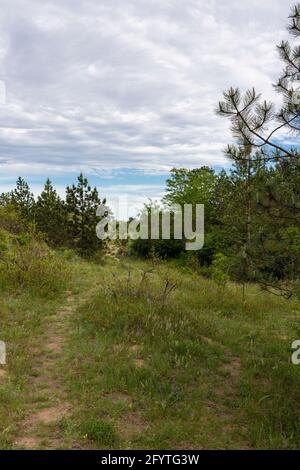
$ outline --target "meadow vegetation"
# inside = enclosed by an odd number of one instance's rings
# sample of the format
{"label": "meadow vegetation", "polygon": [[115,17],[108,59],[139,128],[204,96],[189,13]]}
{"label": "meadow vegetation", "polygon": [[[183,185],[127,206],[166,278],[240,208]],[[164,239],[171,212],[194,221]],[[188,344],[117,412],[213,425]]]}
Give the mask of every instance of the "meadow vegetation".
{"label": "meadow vegetation", "polygon": [[[230,171],[217,172],[210,168],[173,169],[167,181],[162,210],[170,210],[173,204],[205,204],[205,246],[195,253],[185,251],[185,240],[170,239],[120,240],[101,241],[96,236],[96,207],[106,203],[81,173],[76,184],[67,187],[65,199],[60,198],[48,178],[41,195],[35,199],[26,180],[18,178],[15,189],[0,196],[0,340],[7,344],[7,363],[0,366],[0,449],[235,449],[296,449],[300,447],[300,412],[298,407],[300,370],[291,360],[291,343],[299,338],[300,206],[300,179],[299,148],[280,145],[273,138],[277,130],[289,129],[299,134],[299,102],[294,100],[293,82],[300,69],[300,49],[285,42],[278,47],[286,68],[275,88],[284,95],[283,106],[277,115],[269,103],[260,101],[254,89],[242,94],[236,89],[229,89],[219,107],[219,113],[230,118],[237,144],[226,149],[233,164]],[[300,36],[300,6],[294,6],[290,19],[289,30],[296,38]],[[277,120],[281,123],[266,136],[266,124]],[[144,215],[152,208],[150,203],[144,207]]]}
{"label": "meadow vegetation", "polygon": [[[64,426],[79,439],[84,437],[91,447],[136,448],[299,448],[299,431],[298,388],[300,369],[291,363],[291,341],[298,335],[299,327],[298,319],[299,303],[272,296],[253,285],[249,286],[244,298],[241,285],[231,283],[224,286],[175,265],[136,261],[129,264],[112,262],[94,269],[93,279],[106,279],[105,286],[99,286],[91,296],[79,306],[74,317],[73,333],[68,344],[68,385],[71,398],[80,405]],[[102,431],[104,422],[111,427],[109,433],[103,437]],[[170,285],[169,295],[165,295],[166,285]],[[86,433],[81,434],[83,422]]]}
{"label": "meadow vegetation", "polygon": [[[59,310],[67,303],[62,290],[47,298],[28,282],[13,293],[10,283],[1,285],[1,338],[8,344],[8,364],[2,367],[0,412],[1,420],[0,442],[2,448],[21,448],[34,441],[33,448],[119,448],[187,448],[191,449],[236,448],[298,448],[300,444],[298,394],[300,369],[291,363],[291,343],[299,334],[299,302],[274,296],[255,285],[248,285],[244,296],[242,285],[230,282],[223,283],[205,278],[177,262],[147,261],[107,258],[101,264],[81,259],[69,252],[56,255],[72,275],[64,286],[73,297],[71,313],[63,322],[65,326],[62,351],[45,351],[48,331],[57,319]],[[62,380],[63,399],[67,404],[66,411],[49,423],[26,430],[27,416],[54,408],[52,403],[54,390],[45,388],[34,393],[36,381],[50,375],[47,366],[49,359]],[[26,432],[33,441],[17,438]],[[42,361],[42,367],[36,370],[37,357]]]}

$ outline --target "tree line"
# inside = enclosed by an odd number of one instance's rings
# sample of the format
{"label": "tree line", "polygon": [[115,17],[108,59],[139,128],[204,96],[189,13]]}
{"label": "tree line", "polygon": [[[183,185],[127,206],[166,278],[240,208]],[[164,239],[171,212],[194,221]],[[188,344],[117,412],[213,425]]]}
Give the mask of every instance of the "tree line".
{"label": "tree line", "polygon": [[[205,274],[213,275],[221,281],[230,278],[243,283],[258,282],[265,288],[279,295],[291,296],[297,287],[300,265],[300,155],[297,140],[300,130],[300,46],[284,41],[277,47],[285,67],[274,87],[282,97],[282,107],[277,111],[273,104],[261,99],[253,88],[242,94],[239,89],[231,88],[224,93],[224,99],[218,104],[217,113],[229,119],[236,144],[227,146],[224,153],[232,162],[232,170],[217,173],[211,168],[203,167],[190,170],[185,168],[173,169],[166,183],[166,192],[163,203],[167,208],[173,204],[205,204],[205,247],[195,254],[187,254],[184,249],[184,240],[128,240],[129,251],[143,257],[154,253],[163,258],[176,257],[192,263]],[[65,200],[61,199],[48,179],[42,192],[35,201],[28,185],[22,178],[18,179],[15,190],[0,195],[0,208],[15,209],[23,220],[45,234],[50,245],[55,247],[62,246],[74,248],[83,254],[92,254],[102,246],[96,235],[96,210],[101,201],[97,189],[90,186],[86,178],[81,174],[76,185],[67,186]],[[290,13],[288,29],[296,40],[300,35],[300,5],[295,5]],[[145,211],[151,207],[146,204]]]}
{"label": "tree line", "polygon": [[28,229],[30,225],[45,235],[48,242],[52,247],[67,247],[76,249],[81,254],[86,255],[90,255],[101,248],[101,242],[96,236],[96,227],[97,223],[96,214],[97,207],[106,201],[100,199],[97,189],[90,186],[87,179],[81,173],[78,178],[77,185],[67,186],[65,200],[60,197],[48,178],[43,189],[36,202],[27,182],[23,178],[19,177],[16,183],[15,189],[7,193],[2,193],[0,197],[0,205],[10,211],[15,211],[17,216],[21,219],[24,225]]}
{"label": "tree line", "polygon": [[[298,144],[300,129],[300,45],[283,41],[277,47],[284,67],[274,87],[282,98],[282,105],[278,111],[272,103],[262,99],[255,89],[250,89],[243,94],[238,88],[231,88],[225,92],[223,101],[218,102],[217,114],[229,119],[236,144],[227,146],[224,153],[232,162],[232,169],[228,174],[224,171],[216,175],[212,169],[204,168],[190,170],[174,168],[167,182],[167,194],[164,201],[168,204],[205,203],[205,245],[198,255],[199,265],[210,266],[223,280],[227,274],[239,281],[255,281],[274,293],[290,297],[293,292],[290,287],[290,281],[297,285],[300,267],[299,260],[300,256],[300,156]],[[300,36],[300,3],[292,7],[287,28],[296,41]],[[154,242],[160,250],[164,251],[164,242]],[[139,241],[135,247],[141,252],[145,245]],[[180,252],[180,247],[173,241],[174,253]]]}

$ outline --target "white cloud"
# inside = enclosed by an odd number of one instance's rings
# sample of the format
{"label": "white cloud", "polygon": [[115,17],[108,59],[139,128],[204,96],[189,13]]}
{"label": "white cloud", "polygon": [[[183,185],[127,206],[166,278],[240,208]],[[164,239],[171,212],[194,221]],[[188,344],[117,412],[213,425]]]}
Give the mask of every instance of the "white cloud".
{"label": "white cloud", "polygon": [[226,165],[222,147],[231,140],[228,123],[215,116],[214,108],[224,89],[234,85],[244,88],[254,86],[268,97],[278,99],[270,85],[280,73],[281,65],[274,45],[286,34],[284,28],[290,5],[278,0],[240,2],[236,0],[221,2],[213,0],[152,0],[100,0],[55,0],[50,3],[33,0],[12,0],[2,5],[0,24],[0,79],[5,81],[7,90],[7,105],[0,108],[0,166],[2,175],[11,174],[23,169],[27,172],[48,174],[94,168],[111,169],[140,169],[146,172],[165,172],[173,166]]}

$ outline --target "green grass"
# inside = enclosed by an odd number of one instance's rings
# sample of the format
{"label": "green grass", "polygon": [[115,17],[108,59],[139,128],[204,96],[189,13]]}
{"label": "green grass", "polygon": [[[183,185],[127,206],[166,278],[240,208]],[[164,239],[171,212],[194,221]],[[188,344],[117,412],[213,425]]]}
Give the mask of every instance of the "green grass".
{"label": "green grass", "polygon": [[[223,288],[211,281],[169,265],[129,261],[125,264],[108,264],[104,266],[81,265],[80,271],[86,285],[92,286],[93,293],[78,307],[66,361],[66,369],[70,398],[80,406],[70,419],[70,427],[77,433],[88,422],[104,422],[114,426],[119,438],[113,442],[97,444],[91,437],[93,447],[131,448],[287,448],[291,449],[300,447],[300,414],[298,404],[298,386],[300,378],[300,368],[291,364],[291,342],[299,337],[299,303],[284,300],[262,292],[255,286],[247,286],[245,301],[240,286],[233,283]],[[81,280],[76,288],[80,293]],[[167,286],[172,287],[169,296]]]}
{"label": "green grass", "polygon": [[114,446],[118,440],[116,432],[113,425],[105,421],[93,418],[91,418],[82,422],[81,426],[81,430],[83,437],[95,442],[95,443],[106,446]]}
{"label": "green grass", "polygon": [[36,364],[43,347],[43,341],[47,327],[48,318],[55,313],[64,301],[64,292],[71,280],[70,272],[65,262],[54,254],[50,258],[45,260],[43,265],[36,263],[32,251],[30,256],[26,253],[28,262],[31,256],[32,264],[28,270],[24,271],[26,275],[26,282],[16,282],[24,279],[19,276],[17,270],[10,269],[3,263],[0,267],[0,340],[6,343],[6,365],[0,365],[0,449],[14,449],[14,441],[23,418],[30,402],[33,410],[38,404],[38,399],[34,401],[30,384],[30,378],[34,376]]}
{"label": "green grass", "polygon": [[[6,365],[0,365],[0,372],[6,374],[0,378],[0,449],[12,449],[14,445],[14,439],[19,424],[23,418],[27,402],[30,398],[31,392],[29,385],[30,376],[34,374],[34,370],[36,357],[34,350],[42,348],[43,335],[45,326],[44,324],[45,318],[56,310],[63,299],[60,297],[55,300],[44,302],[39,297],[35,297],[25,292],[14,295],[2,290],[1,294],[0,309],[0,339],[6,343],[7,352]],[[32,402],[32,409],[37,405]]]}
{"label": "green grass", "polygon": [[[10,285],[1,284],[0,319],[0,339],[6,342],[8,351],[5,377],[0,383],[0,449],[14,448],[14,440],[20,429],[25,412],[30,405],[33,412],[43,404],[43,396],[32,398],[29,379],[35,375],[36,350],[43,354],[43,342],[47,334],[48,323],[65,302],[64,289],[71,288],[73,295],[72,315],[68,317],[67,342],[57,373],[62,377],[66,393],[65,399],[72,411],[59,422],[59,448],[126,449],[220,449],[248,448],[263,449],[295,449],[300,447],[300,413],[298,403],[300,375],[300,367],[291,364],[291,343],[300,337],[299,302],[285,300],[260,291],[256,285],[247,286],[244,300],[241,285],[230,283],[225,287],[172,264],[143,262],[128,259],[124,262],[108,261],[101,265],[81,260],[69,254],[60,256],[66,267],[59,282],[55,282],[49,296],[30,286],[22,286],[13,293]],[[49,439],[47,426],[42,429],[46,449]]]}

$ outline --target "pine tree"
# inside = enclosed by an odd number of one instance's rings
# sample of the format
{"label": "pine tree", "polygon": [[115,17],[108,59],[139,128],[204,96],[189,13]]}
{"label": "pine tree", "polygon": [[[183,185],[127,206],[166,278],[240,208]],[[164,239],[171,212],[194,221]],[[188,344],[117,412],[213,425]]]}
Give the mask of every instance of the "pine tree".
{"label": "pine tree", "polygon": [[38,197],[35,212],[35,219],[37,227],[39,230],[46,234],[50,243],[55,246],[64,245],[66,241],[66,214],[65,205],[53,187],[49,177],[45,184],[44,189]]}
{"label": "pine tree", "polygon": [[[260,100],[260,96],[255,89],[249,89],[243,96],[238,88],[231,88],[224,93],[224,101],[219,102],[217,111],[219,115],[230,118],[233,133],[237,140],[239,145],[244,145],[259,149],[265,161],[277,161],[283,159],[300,159],[299,149],[282,144],[278,141],[278,132],[287,131],[299,135],[300,129],[300,91],[299,87],[300,73],[300,48],[298,44],[293,48],[289,42],[284,41],[277,47],[285,66],[283,72],[274,88],[283,96],[283,104],[277,113],[273,103]],[[294,7],[291,14],[288,29],[296,38],[300,37],[300,4]],[[235,151],[233,146],[228,146],[227,153],[231,154]]]}
{"label": "pine tree", "polygon": [[[82,254],[89,255],[91,254],[101,247],[101,243],[96,234],[96,226],[99,221],[97,218],[96,213],[98,207],[101,203],[97,189],[90,186],[87,179],[81,173],[78,178],[77,186],[73,185],[70,187],[68,186],[66,190],[66,204],[68,228],[68,232],[72,245],[79,250]],[[101,202],[105,204],[105,199]]]}
{"label": "pine tree", "polygon": [[[258,181],[259,191],[258,205],[257,209],[261,222],[259,234],[256,241],[259,254],[258,259],[259,270],[262,275],[261,281],[267,286],[274,286],[274,281],[283,280],[294,280],[299,277],[300,263],[300,252],[299,248],[300,232],[300,169],[297,160],[288,162],[286,161],[278,163],[274,166],[267,168],[259,174],[260,181]],[[290,289],[285,287],[283,291],[281,287],[281,292],[290,295]]]}
{"label": "pine tree", "polygon": [[0,206],[7,206],[12,204],[12,192],[5,192],[0,195]]}
{"label": "pine tree", "polygon": [[27,221],[27,222],[32,221],[34,222],[35,214],[35,202],[34,197],[31,191],[27,182],[23,178],[19,177],[16,183],[16,187],[11,193],[11,203],[17,207],[23,219]]}
{"label": "pine tree", "polygon": [[[289,174],[286,170],[289,166],[294,168],[293,176],[300,184],[300,153],[299,148],[282,144],[278,138],[278,132],[284,131],[298,135],[300,131],[300,89],[296,89],[300,79],[300,46],[292,47],[286,40],[278,46],[281,58],[285,65],[284,71],[275,85],[276,90],[283,95],[283,103],[280,109],[276,112],[273,104],[266,101],[261,102],[259,94],[253,89],[248,90],[243,96],[238,89],[230,88],[224,95],[224,101],[219,103],[218,112],[221,116],[229,117],[233,134],[237,140],[238,146],[230,145],[226,148],[226,153],[240,169],[244,164],[248,168],[260,166],[256,180],[257,200],[256,212],[260,212],[261,225],[257,229],[254,243],[251,237],[251,231],[253,208],[253,203],[251,197],[251,186],[254,181],[249,172],[247,179],[247,183],[244,189],[245,197],[248,201],[247,208],[247,241],[245,245],[247,262],[248,266],[252,264],[258,280],[267,287],[283,289],[278,283],[284,276],[289,277],[299,263],[299,252],[297,258],[294,247],[289,241],[289,234],[300,231],[299,195],[295,187],[286,184],[289,188],[287,193],[281,176]],[[296,37],[300,37],[300,5],[296,5],[291,12],[288,29]],[[293,258],[292,268],[286,269],[284,265],[290,266],[289,257]],[[272,171],[275,163],[277,169]],[[293,212],[292,216],[287,212]]]}

